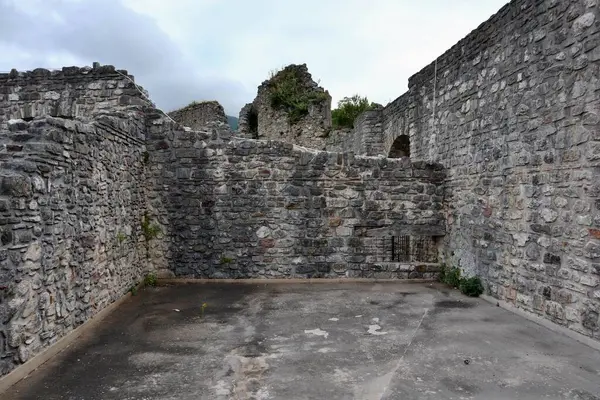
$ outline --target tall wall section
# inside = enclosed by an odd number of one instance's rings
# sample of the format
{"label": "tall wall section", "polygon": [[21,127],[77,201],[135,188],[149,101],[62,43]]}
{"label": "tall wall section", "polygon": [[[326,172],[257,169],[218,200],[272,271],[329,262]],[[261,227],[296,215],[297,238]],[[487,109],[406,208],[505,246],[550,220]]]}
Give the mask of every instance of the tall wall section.
{"label": "tall wall section", "polygon": [[52,72],[45,70],[0,75],[0,373],[4,374],[52,344],[127,292],[152,267],[140,226],[146,208],[144,151],[145,127],[142,110],[147,105],[131,81],[110,67],[93,68],[69,68]]}
{"label": "tall wall section", "polygon": [[[214,128],[203,132],[183,131],[166,120],[157,119],[150,129],[148,146],[153,174],[164,206],[158,217],[168,228],[169,262],[176,276],[220,278],[265,277],[335,277],[432,278],[438,270],[437,243],[445,228],[442,206],[444,173],[439,166],[400,160],[393,160],[303,149],[290,143],[232,138],[230,132]],[[390,253],[392,236],[424,237],[424,251],[406,262],[393,262]]]}
{"label": "tall wall section", "polygon": [[433,63],[410,79],[409,91],[383,109],[381,144],[385,155],[398,135],[410,135],[412,158],[442,163],[448,170],[447,184],[448,232],[445,242],[448,263],[460,266],[464,273],[484,277],[490,294],[585,335],[600,339],[600,70],[600,14],[597,0],[514,0]]}

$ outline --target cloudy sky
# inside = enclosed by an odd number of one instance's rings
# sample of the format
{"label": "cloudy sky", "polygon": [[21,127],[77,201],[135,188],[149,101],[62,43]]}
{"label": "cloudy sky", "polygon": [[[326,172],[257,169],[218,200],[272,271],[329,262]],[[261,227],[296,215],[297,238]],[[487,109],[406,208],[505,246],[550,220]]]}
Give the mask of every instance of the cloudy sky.
{"label": "cloudy sky", "polygon": [[335,104],[340,98],[358,93],[384,105],[406,91],[408,78],[425,66],[501,8],[508,0],[200,0],[0,0],[0,71],[33,69],[37,67],[54,68],[73,65],[84,66],[96,61],[128,70],[146,88],[157,105],[169,112],[194,100],[218,100],[230,115],[237,116],[240,108],[254,98],[257,86],[268,76],[269,71],[291,63],[306,63],[315,80],[330,92]]}

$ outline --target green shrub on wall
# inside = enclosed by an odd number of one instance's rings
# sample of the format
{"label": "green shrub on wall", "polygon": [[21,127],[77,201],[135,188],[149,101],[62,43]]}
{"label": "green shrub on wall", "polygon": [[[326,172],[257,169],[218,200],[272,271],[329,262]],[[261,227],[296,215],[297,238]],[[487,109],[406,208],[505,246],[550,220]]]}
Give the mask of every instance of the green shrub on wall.
{"label": "green shrub on wall", "polygon": [[350,97],[345,97],[339,101],[336,109],[332,110],[332,124],[334,128],[353,128],[355,119],[362,113],[375,108],[375,103],[370,103],[367,97],[362,97],[357,94]]}
{"label": "green shrub on wall", "polygon": [[269,84],[271,106],[276,109],[281,109],[286,111],[290,125],[293,125],[299,122],[301,118],[308,114],[310,105],[318,103],[327,99],[329,95],[325,92],[311,90],[303,85],[303,82],[298,70],[290,68],[281,70],[277,73],[271,73],[271,80]]}

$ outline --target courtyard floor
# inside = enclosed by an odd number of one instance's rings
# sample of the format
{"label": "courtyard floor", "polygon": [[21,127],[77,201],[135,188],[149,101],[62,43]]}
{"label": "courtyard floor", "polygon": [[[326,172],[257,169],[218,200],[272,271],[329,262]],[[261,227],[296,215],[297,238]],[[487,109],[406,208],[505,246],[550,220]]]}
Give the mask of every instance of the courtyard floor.
{"label": "courtyard floor", "polygon": [[82,338],[3,394],[0,399],[59,399],[80,400],[103,399],[400,399],[600,399],[600,352],[479,299],[467,298],[438,284],[368,283],[256,284],[207,284],[166,286],[144,289],[108,316],[98,329]]}

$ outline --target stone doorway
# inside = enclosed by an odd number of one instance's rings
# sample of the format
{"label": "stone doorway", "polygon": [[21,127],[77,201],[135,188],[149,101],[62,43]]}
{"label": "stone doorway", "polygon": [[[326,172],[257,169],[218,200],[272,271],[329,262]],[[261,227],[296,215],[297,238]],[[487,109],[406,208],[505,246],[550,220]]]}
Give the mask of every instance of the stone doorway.
{"label": "stone doorway", "polygon": [[401,135],[396,138],[391,147],[387,158],[397,158],[410,157],[410,139],[408,135]]}

